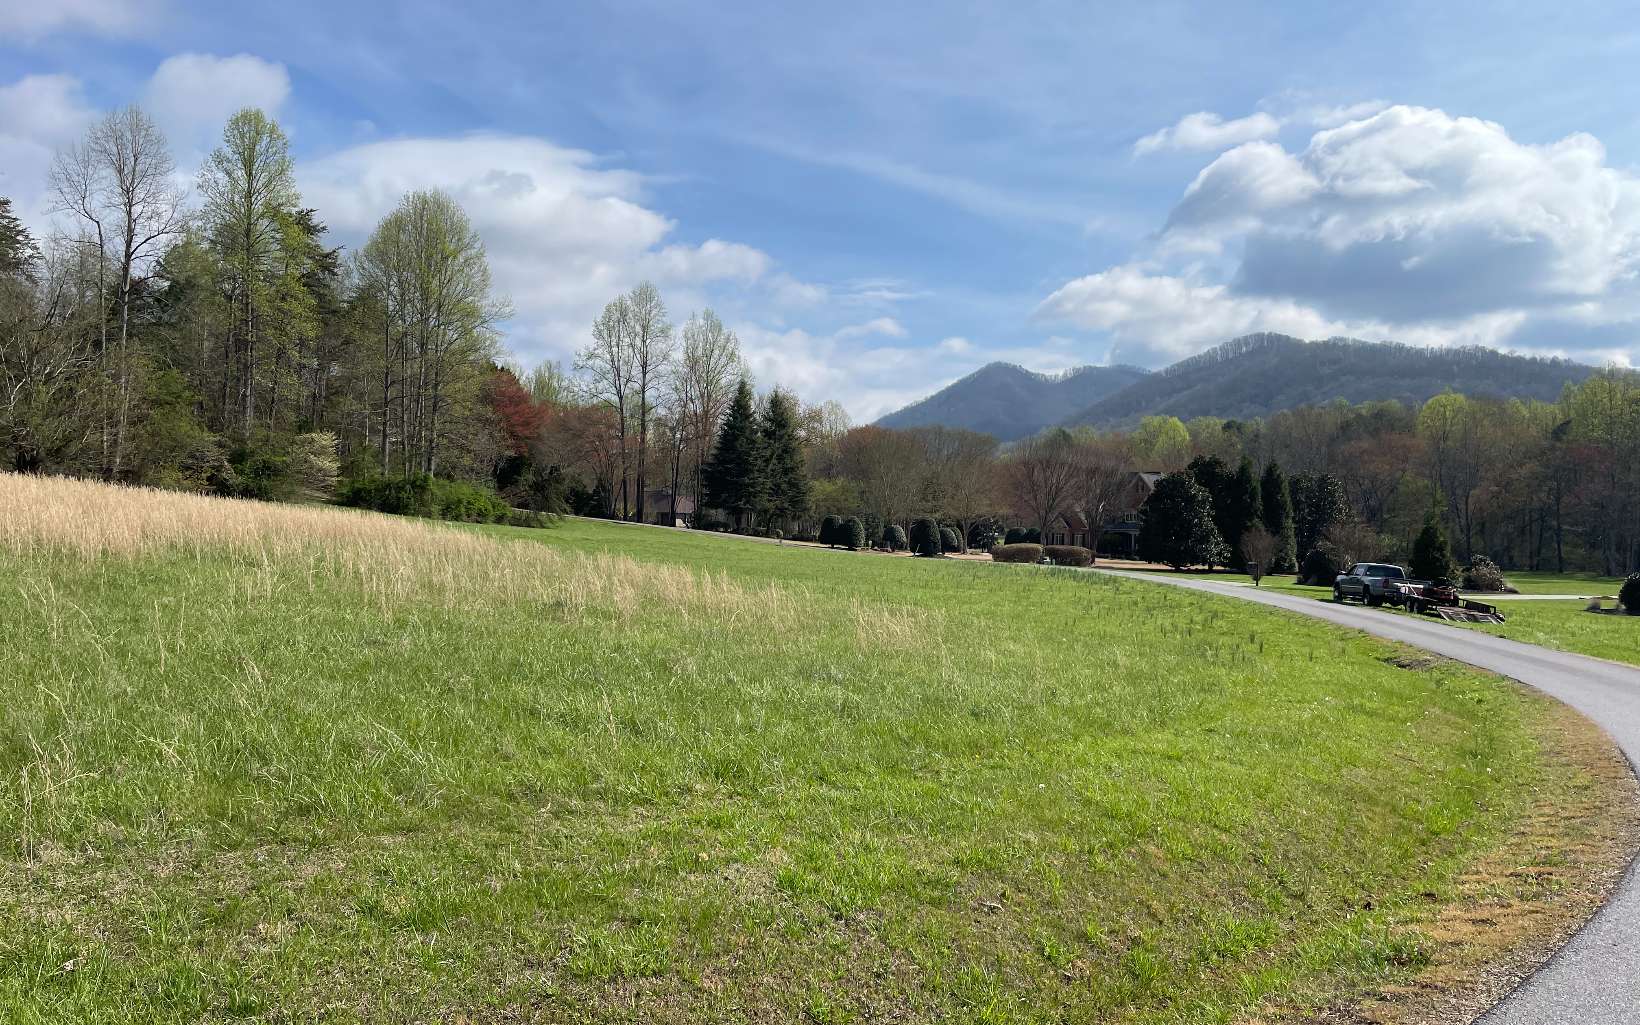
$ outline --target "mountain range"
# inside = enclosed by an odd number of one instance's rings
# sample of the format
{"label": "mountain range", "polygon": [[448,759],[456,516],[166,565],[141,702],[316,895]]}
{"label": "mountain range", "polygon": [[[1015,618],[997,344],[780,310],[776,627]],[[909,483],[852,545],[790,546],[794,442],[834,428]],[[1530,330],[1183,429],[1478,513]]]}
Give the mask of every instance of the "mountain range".
{"label": "mountain range", "polygon": [[1119,393],[1153,375],[1147,370],[1126,365],[1080,367],[1060,374],[1035,373],[1013,364],[998,362],[987,365],[925,399],[883,417],[877,423],[883,427],[902,428],[939,425],[961,427],[986,433],[1006,441],[1028,436],[1048,425],[1057,423]]}
{"label": "mountain range", "polygon": [[1198,415],[1247,420],[1303,405],[1388,400],[1416,404],[1449,389],[1474,397],[1558,400],[1565,385],[1581,382],[1596,368],[1562,359],[1521,356],[1480,347],[1441,349],[1340,338],[1309,341],[1281,334],[1263,333],[1240,337],[1154,373],[1128,366],[1086,367],[1058,376],[1036,374],[1010,364],[992,363],[923,400],[878,420],[882,426],[905,427],[936,424],[982,431],[1005,441],[1025,437],[1051,425],[1089,425],[1103,429],[1132,427],[1145,415],[1171,415],[1187,420]]}

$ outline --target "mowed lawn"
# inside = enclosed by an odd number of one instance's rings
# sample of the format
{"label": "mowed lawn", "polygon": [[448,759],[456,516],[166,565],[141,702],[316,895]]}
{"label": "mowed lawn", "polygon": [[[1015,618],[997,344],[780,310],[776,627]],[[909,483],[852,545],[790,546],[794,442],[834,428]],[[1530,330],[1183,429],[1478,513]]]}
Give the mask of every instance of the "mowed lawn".
{"label": "mowed lawn", "polygon": [[[1606,613],[1590,613],[1576,596],[1615,596],[1623,580],[1580,574],[1509,573],[1509,582],[1523,594],[1566,595],[1566,600],[1510,600],[1507,596],[1492,598],[1481,593],[1470,597],[1497,605],[1506,619],[1503,624],[1453,623],[1458,627],[1476,629],[1523,642],[1640,666],[1640,616],[1612,614],[1612,601],[1605,601]],[[1264,577],[1262,588],[1324,601],[1332,601],[1331,588],[1295,584],[1293,577]],[[1182,575],[1221,582],[1252,585],[1246,574],[1189,572]],[[1401,610],[1383,608],[1375,611],[1393,615],[1411,615]],[[1175,575],[1170,570],[1156,570],[1159,576]]]}
{"label": "mowed lawn", "polygon": [[1539,701],[1498,680],[1264,609],[1091,574],[871,556],[577,521],[546,531],[452,528],[341,510],[289,508],[0,476],[0,691],[0,1022],[352,1021],[722,1021],[1227,1022],[1272,1009],[1323,1006],[1417,971],[1431,949],[1421,927],[1454,892],[1455,877],[1507,835],[1531,796],[1574,782],[1543,766]]}

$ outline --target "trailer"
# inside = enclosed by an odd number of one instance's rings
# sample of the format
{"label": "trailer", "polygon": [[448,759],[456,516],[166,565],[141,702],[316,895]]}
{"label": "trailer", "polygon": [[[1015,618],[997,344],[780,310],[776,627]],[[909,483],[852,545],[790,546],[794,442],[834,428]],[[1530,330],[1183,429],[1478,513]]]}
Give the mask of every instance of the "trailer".
{"label": "trailer", "polygon": [[1416,613],[1434,616],[1450,621],[1461,622],[1503,624],[1505,618],[1497,606],[1461,596],[1454,587],[1424,581],[1407,581],[1393,584],[1386,588],[1385,599],[1388,604]]}

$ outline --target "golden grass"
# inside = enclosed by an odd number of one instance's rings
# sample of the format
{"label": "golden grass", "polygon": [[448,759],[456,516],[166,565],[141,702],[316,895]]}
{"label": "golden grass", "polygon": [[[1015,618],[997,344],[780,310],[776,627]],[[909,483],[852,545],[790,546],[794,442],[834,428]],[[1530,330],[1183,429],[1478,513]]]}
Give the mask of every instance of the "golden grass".
{"label": "golden grass", "polygon": [[[724,630],[752,624],[763,630],[793,624],[804,596],[774,585],[754,589],[733,583],[726,575],[605,554],[567,553],[545,545],[511,543],[444,524],[350,509],[268,503],[112,485],[77,479],[0,474],[0,550],[21,557],[63,558],[80,561],[127,560],[181,554],[201,559],[227,557],[243,564],[234,584],[239,595],[251,601],[290,585],[293,571],[311,587],[340,580],[353,582],[384,612],[410,600],[480,610],[497,602],[533,604],[555,619],[578,619],[595,612],[625,619],[645,609],[662,609],[683,622],[708,622]],[[58,615],[47,579],[20,582],[24,594]],[[862,644],[876,633],[862,630]]]}

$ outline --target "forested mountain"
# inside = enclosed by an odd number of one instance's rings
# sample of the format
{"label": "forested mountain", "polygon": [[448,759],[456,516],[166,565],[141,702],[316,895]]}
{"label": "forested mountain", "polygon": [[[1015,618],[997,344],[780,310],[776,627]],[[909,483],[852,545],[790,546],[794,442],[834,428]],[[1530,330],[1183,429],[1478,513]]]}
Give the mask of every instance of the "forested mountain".
{"label": "forested mountain", "polygon": [[1474,398],[1494,397],[1557,400],[1566,384],[1582,382],[1595,368],[1564,360],[1518,356],[1478,347],[1439,349],[1338,338],[1309,342],[1281,334],[1263,333],[1238,338],[1155,373],[1064,418],[1063,424],[1105,427],[1130,426],[1148,415],[1173,415],[1185,420],[1198,416],[1249,419],[1304,405],[1318,405],[1341,399],[1351,402],[1395,400],[1415,406],[1449,388]]}
{"label": "forested mountain", "polygon": [[969,429],[992,435],[1004,441],[1024,437],[1061,420],[1149,376],[1146,370],[1129,366],[1081,367],[1060,375],[1034,373],[1012,364],[997,362],[988,365],[923,400],[883,417],[878,423],[882,427],[903,428],[937,425]]}

